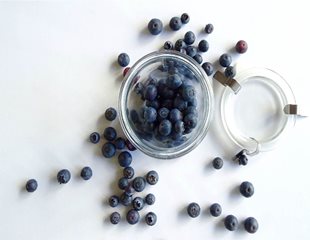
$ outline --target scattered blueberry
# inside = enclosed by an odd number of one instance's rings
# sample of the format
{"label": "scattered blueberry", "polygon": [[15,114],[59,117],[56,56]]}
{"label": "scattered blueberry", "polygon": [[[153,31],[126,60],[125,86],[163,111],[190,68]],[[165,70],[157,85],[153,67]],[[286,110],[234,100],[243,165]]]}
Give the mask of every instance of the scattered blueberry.
{"label": "scattered blueberry", "polygon": [[110,197],[108,203],[109,201],[109,205],[112,207],[114,207],[118,206],[120,200],[118,196],[114,195]]}
{"label": "scattered blueberry", "polygon": [[157,221],[157,217],[155,213],[151,212],[150,212],[148,213],[147,213],[145,217],[145,221],[147,225],[151,226],[155,225]]}
{"label": "scattered blueberry", "polygon": [[148,24],[148,28],[149,32],[153,35],[157,35],[161,33],[163,29],[163,25],[161,20],[154,18],[153,20],[152,18]]}
{"label": "scattered blueberry", "polygon": [[137,197],[133,199],[132,204],[133,208],[138,211],[142,210],[144,206],[145,203],[144,202],[143,198],[139,197]]}
{"label": "scattered blueberry", "polygon": [[183,13],[181,16],[181,20],[182,24],[187,24],[189,22],[190,18],[188,14],[187,13]]}
{"label": "scattered blueberry", "polygon": [[27,181],[26,184],[25,188],[27,192],[32,192],[36,191],[36,190],[38,186],[38,184],[36,180],[35,179],[31,179]]}
{"label": "scattered blueberry", "polygon": [[127,56],[129,55],[125,53],[121,53],[118,57],[118,63],[120,66],[125,67],[129,64],[130,60],[129,56]]}
{"label": "scattered blueberry", "polygon": [[130,153],[128,151],[125,151],[121,152],[118,156],[118,161],[120,166],[123,167],[129,167],[132,161],[132,157]]}
{"label": "scattered blueberry", "polygon": [[235,77],[236,73],[236,71],[235,67],[231,66],[227,66],[229,67],[226,67],[225,72],[224,72],[226,77],[228,78],[232,78]]}
{"label": "scattered blueberry", "polygon": [[253,184],[247,181],[243,182],[242,182],[240,186],[240,192],[243,196],[247,198],[251,197],[254,193],[254,188]]}
{"label": "scattered blueberry", "polygon": [[102,147],[102,152],[103,156],[107,158],[111,158],[115,155],[116,151],[116,148],[114,144],[109,142],[105,143]]}
{"label": "scattered blueberry", "polygon": [[195,34],[191,31],[189,31],[185,33],[184,38],[184,42],[188,45],[190,45],[194,43],[196,38]]}
{"label": "scattered blueberry", "polygon": [[105,129],[103,134],[105,139],[109,141],[112,141],[116,139],[117,135],[117,134],[116,130],[112,127],[109,127],[105,128]]}
{"label": "scattered blueberry", "polygon": [[207,34],[211,34],[213,32],[214,28],[215,27],[211,24],[207,24],[205,27],[205,31]]}
{"label": "scattered blueberry", "polygon": [[164,49],[167,50],[173,50],[173,43],[170,41],[166,41],[164,44]]}
{"label": "scattered blueberry", "polygon": [[232,57],[228,54],[222,54],[219,59],[219,62],[222,67],[228,67],[230,65],[232,61]]}
{"label": "scattered blueberry", "polygon": [[125,193],[123,193],[120,197],[120,202],[125,206],[129,206],[132,202],[132,196]]}
{"label": "scattered blueberry", "polygon": [[209,48],[209,45],[207,41],[205,40],[201,40],[198,45],[198,47],[199,51],[203,52],[207,52]]}
{"label": "scattered blueberry", "polygon": [[183,39],[178,39],[175,43],[175,50],[177,51],[181,51],[182,48],[183,50],[186,46],[185,41],[184,43]]}
{"label": "scattered blueberry", "polygon": [[196,47],[190,46],[189,45],[186,49],[186,54],[191,57],[193,57],[197,54],[197,50]]}
{"label": "scattered blueberry", "polygon": [[134,191],[141,192],[144,190],[144,189],[146,185],[146,182],[144,178],[142,177],[137,177],[133,180],[132,185],[132,187],[136,190]]}
{"label": "scattered blueberry", "polygon": [[174,123],[178,121],[182,120],[183,116],[181,111],[179,109],[175,108],[174,108],[170,111],[169,115],[169,119],[171,123]]}
{"label": "scattered blueberry", "polygon": [[130,151],[135,151],[136,149],[134,145],[127,139],[126,142],[127,149]]}
{"label": "scattered blueberry", "polygon": [[140,219],[140,217],[139,212],[133,209],[132,209],[128,211],[126,217],[128,223],[132,225],[136,224]]}
{"label": "scattered blueberry", "polygon": [[193,58],[198,64],[201,64],[203,61],[203,59],[201,55],[197,53]]}
{"label": "scattered blueberry", "polygon": [[90,142],[95,144],[99,142],[100,140],[100,134],[98,132],[94,132],[90,134],[89,138]]}
{"label": "scattered blueberry", "polygon": [[208,76],[212,75],[214,71],[214,69],[213,65],[209,62],[206,62],[202,64],[202,68],[203,68],[207,75]]}
{"label": "scattered blueberry", "polygon": [[69,170],[65,169],[61,170],[60,170],[57,175],[57,179],[60,184],[64,184],[68,183],[71,178],[71,172],[70,174]]}
{"label": "scattered blueberry", "polygon": [[244,222],[244,226],[245,230],[249,233],[255,233],[258,229],[259,227],[258,223],[256,219],[252,217],[248,217]]}
{"label": "scattered blueberry", "polygon": [[135,173],[134,169],[133,168],[129,166],[130,167],[125,167],[123,170],[123,176],[127,178],[128,179],[132,179]]}
{"label": "scattered blueberry", "polygon": [[217,217],[221,215],[222,211],[221,205],[217,203],[215,203],[211,205],[210,208],[210,214],[215,217]]}
{"label": "scattered blueberry", "polygon": [[237,42],[235,46],[236,51],[241,54],[245,53],[247,51],[248,47],[247,42],[243,40],[241,40]]}
{"label": "scattered blueberry", "polygon": [[227,230],[228,229],[230,231],[235,231],[238,227],[238,221],[236,217],[232,215],[228,215],[228,217],[227,215],[224,221],[224,224]]}
{"label": "scattered blueberry", "polygon": [[200,206],[196,203],[192,202],[194,203],[190,203],[187,208],[187,212],[190,217],[195,218],[199,216],[200,214]]}
{"label": "scattered blueberry", "polygon": [[175,17],[171,18],[171,19],[169,23],[170,28],[174,31],[176,31],[180,29],[182,25],[181,19],[178,17]]}
{"label": "scattered blueberry", "polygon": [[115,120],[116,116],[117,118],[117,113],[116,109],[115,109],[112,107],[108,108],[105,112],[105,117],[108,121],[112,121]]}
{"label": "scattered blueberry", "polygon": [[215,169],[221,169],[223,166],[223,160],[219,157],[217,157],[213,159],[212,164]]}
{"label": "scattered blueberry", "polygon": [[133,195],[135,192],[134,188],[130,185],[132,184],[129,184],[124,190],[124,194],[128,195],[129,196],[133,196]]}
{"label": "scattered blueberry", "polygon": [[90,167],[87,166],[85,167],[81,170],[80,177],[81,175],[82,179],[87,180],[89,180],[92,176],[93,175],[92,170]]}
{"label": "scattered blueberry", "polygon": [[123,73],[123,77],[125,77],[130,69],[130,67],[126,67],[125,69],[124,67]]}
{"label": "scattered blueberry", "polygon": [[154,204],[156,199],[154,194],[150,193],[146,195],[145,199],[145,203],[149,205],[153,205]]}
{"label": "scattered blueberry", "polygon": [[124,177],[123,177],[119,179],[118,183],[118,187],[122,190],[126,189],[128,187],[129,183],[128,179]]}
{"label": "scattered blueberry", "polygon": [[116,148],[117,149],[121,150],[125,148],[126,147],[126,143],[124,139],[120,137],[116,139],[114,143],[114,144]]}
{"label": "scattered blueberry", "polygon": [[248,158],[247,158],[245,150],[244,149],[240,151],[240,152],[236,154],[235,158],[237,161],[238,159],[239,165],[245,165],[243,166],[247,165],[248,161]]}
{"label": "scattered blueberry", "polygon": [[117,212],[113,212],[110,216],[110,222],[115,225],[116,224],[118,224],[120,222],[121,218],[120,214]]}
{"label": "scattered blueberry", "polygon": [[171,133],[172,127],[172,125],[170,121],[166,119],[162,120],[164,121],[161,121],[158,127],[158,132],[163,136],[167,136]]}
{"label": "scattered blueberry", "polygon": [[146,181],[149,183],[147,184],[154,185],[158,182],[159,178],[158,173],[156,171],[152,170],[153,171],[149,171],[146,176]]}

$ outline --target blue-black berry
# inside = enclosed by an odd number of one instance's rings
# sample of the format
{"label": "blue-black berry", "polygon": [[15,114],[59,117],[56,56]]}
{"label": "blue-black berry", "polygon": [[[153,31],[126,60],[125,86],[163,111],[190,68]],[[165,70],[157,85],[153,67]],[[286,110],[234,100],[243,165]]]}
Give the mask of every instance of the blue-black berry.
{"label": "blue-black berry", "polygon": [[139,212],[133,209],[132,209],[128,211],[126,217],[128,223],[132,225],[137,224],[140,219],[140,217]]}
{"label": "blue-black berry", "polygon": [[221,215],[222,211],[221,205],[217,203],[215,203],[211,205],[210,208],[210,214],[215,217],[217,217]]}
{"label": "blue-black berry", "polygon": [[197,54],[197,50],[196,47],[192,46],[188,46],[186,49],[186,54],[191,57],[193,57]]}
{"label": "blue-black berry", "polygon": [[126,143],[124,139],[120,137],[116,139],[114,143],[115,147],[120,150],[124,149],[126,147]]}
{"label": "blue-black berry", "polygon": [[110,216],[110,222],[115,225],[116,224],[118,224],[119,223],[121,219],[121,215],[117,212],[113,212]]}
{"label": "blue-black berry", "polygon": [[126,142],[127,149],[130,151],[135,151],[136,149],[134,145],[127,139]]}
{"label": "blue-black berry", "polygon": [[240,192],[243,196],[247,198],[251,197],[254,193],[254,188],[253,184],[247,181],[243,182],[242,182],[240,186]]}
{"label": "blue-black berry", "polygon": [[99,142],[100,140],[100,134],[98,132],[94,132],[90,134],[89,138],[90,142],[95,144]]}
{"label": "blue-black berry", "polygon": [[163,29],[163,24],[161,20],[154,18],[153,20],[152,18],[148,24],[148,28],[149,32],[153,35],[157,35],[161,33]]}
{"label": "blue-black berry", "polygon": [[69,170],[65,169],[61,170],[60,170],[57,175],[57,179],[60,184],[65,184],[69,182],[71,178],[71,174]]}
{"label": "blue-black berry", "polygon": [[112,121],[115,120],[116,116],[117,118],[117,113],[116,109],[115,109],[112,107],[108,108],[105,112],[105,117],[108,121]]}
{"label": "blue-black berry", "polygon": [[129,167],[132,161],[132,157],[130,153],[128,151],[124,151],[120,153],[118,157],[118,161],[120,166],[123,167]]}
{"label": "blue-black berry", "polygon": [[153,170],[151,171],[149,171],[146,176],[146,181],[149,183],[147,184],[154,185],[158,182],[159,178],[159,176],[157,172]]}
{"label": "blue-black berry", "polygon": [[171,18],[171,19],[169,23],[170,28],[174,31],[176,31],[180,29],[182,25],[181,19],[178,17],[175,17]]}
{"label": "blue-black berry", "polygon": [[259,227],[258,223],[256,219],[252,217],[248,217],[244,222],[244,226],[245,230],[249,233],[255,233],[258,229]]}
{"label": "blue-black berry", "polygon": [[129,206],[132,202],[132,195],[127,194],[124,192],[120,197],[120,202],[125,206]]}
{"label": "blue-black berry", "polygon": [[228,229],[230,231],[235,231],[238,227],[238,221],[236,217],[232,215],[228,215],[228,217],[227,215],[224,221],[224,224],[227,230]]}
{"label": "blue-black berry", "polygon": [[147,86],[146,86],[144,90],[144,99],[147,100],[152,101],[156,99],[157,95],[157,89],[155,85],[151,84]]}
{"label": "blue-black berry", "polygon": [[199,51],[203,52],[207,52],[209,48],[209,45],[207,41],[205,40],[201,40],[198,45],[198,47]]}
{"label": "blue-black berry", "polygon": [[143,198],[139,197],[137,197],[133,199],[132,204],[133,208],[138,211],[142,210],[145,204]]}
{"label": "blue-black berry", "polygon": [[129,182],[127,178],[123,177],[119,179],[118,183],[118,187],[122,190],[126,189],[129,185]]}
{"label": "blue-black berry", "polygon": [[85,167],[81,170],[80,177],[81,175],[82,179],[87,180],[89,180],[92,176],[93,175],[92,170],[90,167],[87,166]]}
{"label": "blue-black berry", "polygon": [[123,176],[127,178],[128,179],[132,179],[135,173],[134,169],[133,168],[129,166],[130,167],[125,167],[123,170]]}
{"label": "blue-black berry", "polygon": [[224,72],[224,73],[227,78],[231,78],[235,77],[236,73],[236,71],[235,67],[231,66],[228,66],[228,68],[227,66]]}
{"label": "blue-black berry", "polygon": [[173,43],[170,41],[166,41],[164,44],[164,49],[167,50],[173,50]]}
{"label": "blue-black berry", "polygon": [[182,24],[186,24],[190,21],[190,17],[187,13],[183,13],[181,16],[181,20]]}
{"label": "blue-black berry", "polygon": [[203,61],[203,59],[201,55],[197,53],[193,58],[198,64],[201,64]]}
{"label": "blue-black berry", "polygon": [[155,108],[151,107],[146,107],[143,112],[143,119],[148,123],[154,123],[152,122],[156,121],[157,116],[157,112]]}
{"label": "blue-black berry", "polygon": [[132,185],[132,187],[136,190],[134,191],[141,192],[145,189],[146,183],[145,179],[142,177],[137,177],[133,180]]}
{"label": "blue-black berry", "polygon": [[157,217],[155,213],[154,212],[150,212],[148,213],[147,213],[145,217],[145,221],[147,225],[151,226],[155,225],[157,221]]}
{"label": "blue-black berry", "polygon": [[209,62],[206,62],[202,64],[202,68],[203,68],[207,75],[208,76],[212,75],[214,71],[214,69],[213,65]]}
{"label": "blue-black berry", "polygon": [[221,169],[223,166],[223,160],[219,157],[217,157],[213,159],[212,164],[215,169]]}
{"label": "blue-black berry", "polygon": [[232,57],[228,54],[222,54],[219,59],[219,62],[222,67],[228,67],[230,65],[232,61]]}
{"label": "blue-black berry", "polygon": [[190,45],[194,43],[196,38],[195,34],[191,31],[189,31],[185,33],[184,38],[184,42],[188,45]]}
{"label": "blue-black berry", "polygon": [[36,191],[36,190],[38,186],[38,184],[36,180],[35,179],[31,179],[27,181],[26,184],[25,188],[27,192],[32,192]]}
{"label": "blue-black berry", "polygon": [[118,196],[114,195],[110,197],[108,203],[109,201],[109,205],[112,207],[114,207],[118,206],[120,200]]}
{"label": "blue-black berry", "polygon": [[214,26],[213,25],[209,23],[209,25],[208,23],[205,27],[205,31],[207,34],[211,34],[213,32],[214,28]]}
{"label": "blue-black berry", "polygon": [[130,60],[129,56],[127,56],[129,55],[125,53],[121,53],[118,57],[118,63],[120,66],[125,67],[129,64]]}
{"label": "blue-black berry", "polygon": [[183,50],[186,46],[185,41],[184,43],[183,39],[178,39],[175,43],[175,50],[177,51],[181,51],[182,48]]}
{"label": "blue-black berry", "polygon": [[109,142],[105,143],[102,147],[102,152],[103,156],[107,158],[111,158],[115,155],[116,151],[116,148],[114,144]]}
{"label": "blue-black berry", "polygon": [[199,216],[200,215],[200,211],[201,211],[200,207],[197,203],[193,202],[194,203],[190,203],[187,208],[187,212],[190,217],[195,218]]}
{"label": "blue-black berry", "polygon": [[149,205],[153,205],[154,204],[156,199],[154,194],[150,193],[146,195],[145,199],[145,203]]}
{"label": "blue-black berry", "polygon": [[117,134],[116,130],[112,127],[107,127],[106,129],[105,127],[104,133],[104,135],[103,133],[105,139],[109,141],[112,141],[116,139],[117,135]]}
{"label": "blue-black berry", "polygon": [[172,129],[172,125],[170,121],[166,119],[162,120],[164,121],[161,121],[158,127],[158,132],[163,136],[167,136],[171,133]]}
{"label": "blue-black berry", "polygon": [[173,108],[170,112],[169,115],[169,119],[171,123],[175,123],[176,122],[182,120],[183,116],[182,112],[178,109],[177,108]]}

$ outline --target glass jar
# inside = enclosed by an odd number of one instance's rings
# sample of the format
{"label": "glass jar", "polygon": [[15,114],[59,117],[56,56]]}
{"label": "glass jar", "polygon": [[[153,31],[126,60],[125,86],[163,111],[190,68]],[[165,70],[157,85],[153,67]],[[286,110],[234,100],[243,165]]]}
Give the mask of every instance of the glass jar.
{"label": "glass jar", "polygon": [[[179,157],[191,151],[200,143],[207,133],[213,114],[213,92],[209,77],[205,73],[201,67],[193,58],[189,57],[182,53],[174,51],[158,51],[149,54],[143,57],[135,63],[126,75],[121,86],[119,97],[120,124],[126,136],[135,147],[150,156],[162,159],[169,159]],[[191,99],[185,104],[195,106],[196,110],[194,112],[197,121],[194,128],[185,129],[185,133],[177,138],[173,136],[163,136],[158,133],[158,122],[153,123],[148,123],[143,119],[146,105],[154,107],[158,109],[162,107],[155,103],[146,102],[144,99],[144,87],[150,84],[154,85],[158,91],[157,97],[160,101],[160,105],[166,106],[172,104],[172,108],[176,107],[175,104],[175,99],[180,97],[180,87],[187,85],[193,86],[196,100]],[[163,97],[169,89],[161,89],[159,85],[163,86],[169,75],[178,74],[182,80],[182,86],[173,90],[173,96],[168,100],[164,102]],[[180,108],[184,119],[186,110]]]}

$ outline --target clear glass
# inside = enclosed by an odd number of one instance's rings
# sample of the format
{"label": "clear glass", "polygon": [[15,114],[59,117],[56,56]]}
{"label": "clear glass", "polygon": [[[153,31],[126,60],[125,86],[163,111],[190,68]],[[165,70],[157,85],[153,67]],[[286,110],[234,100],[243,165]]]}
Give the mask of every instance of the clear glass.
{"label": "clear glass", "polygon": [[295,98],[289,85],[280,75],[273,71],[265,68],[251,68],[238,74],[235,78],[240,84],[242,88],[236,95],[228,87],[224,90],[221,101],[221,116],[223,125],[228,135],[237,145],[250,151],[256,149],[257,144],[252,138],[256,139],[261,145],[261,151],[267,151],[272,149],[277,145],[278,141],[289,128],[295,124],[296,116],[284,114],[283,108],[288,104],[295,104]]}
{"label": "clear glass", "polygon": [[[205,136],[210,125],[213,113],[213,92],[209,77],[205,73],[199,64],[193,59],[181,53],[174,51],[157,51],[149,54],[143,57],[134,64],[127,74],[122,84],[120,91],[119,98],[120,120],[121,126],[126,136],[132,143],[136,147],[146,154],[153,157],[163,159],[169,159],[179,157],[193,150],[202,140]],[[171,61],[180,69],[191,73],[191,83],[194,87],[196,92],[198,116],[197,125],[191,133],[186,134],[181,143],[175,144],[168,139],[159,140],[149,135],[142,135],[137,128],[130,116],[131,109],[139,111],[144,105],[144,101],[134,91],[135,86],[139,83],[145,83],[152,74],[152,79],[167,77],[167,73],[157,70]]]}

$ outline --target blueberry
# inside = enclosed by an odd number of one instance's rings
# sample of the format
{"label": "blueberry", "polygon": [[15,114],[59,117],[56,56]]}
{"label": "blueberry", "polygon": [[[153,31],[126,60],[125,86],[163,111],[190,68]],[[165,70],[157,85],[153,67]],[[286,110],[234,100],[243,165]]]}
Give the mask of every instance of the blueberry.
{"label": "blueberry", "polygon": [[135,192],[134,188],[129,184],[124,190],[124,194],[125,194],[129,196],[133,196],[133,195]]}
{"label": "blueberry", "polygon": [[207,52],[209,48],[209,43],[205,40],[201,40],[198,45],[198,47],[199,51],[203,52]]}
{"label": "blueberry", "polygon": [[178,88],[182,85],[182,81],[181,77],[177,74],[172,74],[174,75],[169,75],[167,81],[167,85],[170,89],[174,89],[173,90]]}
{"label": "blueberry", "polygon": [[145,199],[145,203],[149,205],[153,205],[154,204],[156,199],[154,194],[150,193],[146,195]]}
{"label": "blueberry", "polygon": [[136,190],[134,191],[141,192],[144,190],[144,189],[146,185],[146,182],[144,178],[142,177],[137,177],[133,180],[132,185],[132,187]]}
{"label": "blueberry", "polygon": [[140,219],[140,217],[139,212],[133,209],[132,209],[128,211],[126,217],[128,223],[132,225],[136,224]]}
{"label": "blueberry", "polygon": [[140,123],[140,120],[139,115],[137,111],[133,109],[133,110],[130,111],[130,117],[131,121],[135,124]]}
{"label": "blueberry", "polygon": [[147,107],[151,107],[157,110],[159,108],[159,104],[160,105],[158,100],[155,100],[151,101],[147,100],[146,99],[145,104]]}
{"label": "blueberry", "polygon": [[163,44],[165,45],[163,46],[165,50],[173,50],[173,43],[171,41],[167,41]]}
{"label": "blueberry", "polygon": [[174,123],[178,121],[182,120],[183,116],[182,117],[182,113],[179,109],[175,108],[171,110],[169,114],[169,119],[171,123]]}
{"label": "blueberry", "polygon": [[197,118],[198,116],[198,112],[196,107],[194,106],[189,106],[189,108],[188,106],[184,112],[183,110],[184,115],[190,114],[191,113],[195,115]]}
{"label": "blueberry", "polygon": [[26,184],[25,188],[27,192],[32,192],[36,191],[36,190],[38,186],[38,184],[36,180],[35,179],[31,179],[27,181]]}
{"label": "blueberry", "polygon": [[178,39],[175,43],[175,50],[177,51],[181,51],[182,48],[183,50],[186,46],[185,41],[184,43],[183,39]]}
{"label": "blueberry", "polygon": [[200,214],[200,207],[197,203],[193,202],[194,203],[190,203],[187,208],[187,212],[190,217],[195,218],[199,216]]}
{"label": "blueberry", "polygon": [[245,197],[247,198],[251,197],[254,193],[254,188],[253,184],[247,181],[243,182],[242,182],[240,186],[240,190],[239,188],[241,194]]}
{"label": "blueberry", "polygon": [[132,196],[129,195],[125,193],[123,193],[120,197],[120,202],[125,206],[129,206],[132,202]]}
{"label": "blueberry", "polygon": [[184,122],[180,120],[179,120],[175,122],[174,127],[174,131],[182,136],[182,133],[185,131]]}
{"label": "blueberry", "polygon": [[120,200],[118,196],[114,195],[110,197],[108,203],[109,201],[109,205],[112,207],[114,207],[118,206]]}
{"label": "blueberry", "polygon": [[148,24],[148,28],[149,32],[153,35],[157,35],[161,33],[163,29],[163,25],[161,20],[154,18],[153,20],[152,18]]}
{"label": "blueberry", "polygon": [[181,16],[181,20],[182,24],[187,24],[189,22],[190,18],[188,14],[187,13],[183,13]]}
{"label": "blueberry", "polygon": [[134,92],[139,95],[143,95],[144,90],[144,86],[143,83],[139,82],[137,83],[136,84],[134,88]]}
{"label": "blueberry", "polygon": [[224,224],[227,230],[228,229],[230,231],[235,231],[238,227],[238,221],[236,217],[232,215],[229,215],[225,217]]}
{"label": "blueberry", "polygon": [[215,27],[211,24],[207,24],[205,27],[205,31],[207,34],[211,34],[213,32],[214,28]]}
{"label": "blueberry", "polygon": [[258,229],[259,227],[258,223],[256,219],[252,217],[248,217],[244,222],[244,226],[245,230],[249,233],[255,233]]}
{"label": "blueberry", "polygon": [[117,113],[116,109],[115,109],[112,107],[108,108],[105,112],[105,117],[108,121],[112,121],[115,120],[116,116],[117,118]]}
{"label": "blueberry", "polygon": [[175,92],[171,89],[168,88],[168,86],[166,86],[161,90],[160,94],[160,98],[163,99],[173,99],[175,94]]}
{"label": "blueberry", "polygon": [[231,66],[227,66],[229,67],[226,67],[225,72],[224,72],[226,77],[228,78],[232,78],[235,77],[236,73],[236,71],[235,67]]}
{"label": "blueberry", "polygon": [[193,107],[191,106],[196,107],[197,105],[197,99],[195,98],[191,99],[188,101],[188,107]]}
{"label": "blueberry", "polygon": [[114,143],[116,148],[117,149],[121,150],[125,148],[126,147],[126,143],[124,139],[120,137],[116,139]]}
{"label": "blueberry", "polygon": [[195,114],[191,113],[186,115],[185,116],[183,120],[184,122],[185,128],[187,127],[191,129],[195,128],[197,124],[197,116],[196,118]]}
{"label": "blueberry", "polygon": [[157,217],[155,213],[151,212],[150,212],[148,213],[147,213],[145,217],[145,221],[147,225],[151,226],[155,225],[157,221]]}
{"label": "blueberry", "polygon": [[126,67],[125,69],[124,67],[123,73],[123,77],[125,77],[130,69],[130,67]]}
{"label": "blueberry", "polygon": [[222,67],[228,67],[230,65],[232,61],[232,57],[228,54],[222,54],[219,59],[219,62]]}
{"label": "blueberry", "polygon": [[144,206],[145,203],[144,202],[143,198],[139,197],[137,197],[133,199],[132,204],[133,208],[138,211],[142,210]]}
{"label": "blueberry", "polygon": [[213,159],[212,164],[215,169],[221,169],[223,166],[223,160],[219,157],[217,157]]}
{"label": "blueberry", "polygon": [[107,158],[111,158],[115,155],[116,151],[116,148],[114,144],[109,142],[105,143],[102,147],[102,152],[103,156]]}
{"label": "blueberry", "polygon": [[117,135],[117,134],[116,130],[112,127],[107,127],[104,131],[104,133],[103,134],[105,139],[109,141],[112,141],[116,139]]}
{"label": "blueberry", "polygon": [[196,54],[193,58],[198,64],[201,64],[203,61],[203,59],[201,55],[200,54]]}
{"label": "blueberry", "polygon": [[185,33],[184,38],[184,42],[188,45],[190,45],[194,43],[196,38],[195,34],[191,31],[189,31]]}
{"label": "blueberry", "polygon": [[186,49],[186,54],[191,57],[193,57],[197,54],[197,50],[196,47],[190,46],[189,45]]}
{"label": "blueberry", "polygon": [[[181,90],[181,94],[184,100],[187,101],[191,100],[191,99],[195,98],[196,94],[195,88],[191,85],[187,85],[183,86]],[[180,109],[181,111],[185,109]]]}
{"label": "blueberry", "polygon": [[136,149],[134,145],[127,139],[126,142],[127,149],[130,151],[135,151]]}
{"label": "blueberry", "polygon": [[60,184],[65,184],[69,182],[71,178],[71,172],[70,174],[69,170],[65,169],[63,169],[59,171],[57,175],[57,179]]}
{"label": "blueberry", "polygon": [[221,205],[217,203],[215,203],[211,205],[210,208],[210,214],[215,217],[217,217],[221,215],[222,211]]}
{"label": "blueberry", "polygon": [[118,57],[118,63],[120,66],[125,67],[129,64],[130,60],[129,56],[127,56],[129,55],[125,53],[121,53]]}
{"label": "blueberry", "polygon": [[148,184],[153,185],[154,185],[158,182],[159,178],[159,176],[157,172],[153,170],[151,171],[149,171],[146,176],[146,180]]}
{"label": "blueberry", "polygon": [[95,144],[99,142],[100,140],[100,134],[98,132],[94,132],[90,134],[89,138],[90,142]]}
{"label": "blueberry", "polygon": [[161,133],[159,134],[163,136],[167,136],[171,133],[172,127],[172,125],[170,121],[166,119],[165,119],[161,121],[158,127],[158,132]]}
{"label": "blueberry", "polygon": [[168,109],[164,107],[160,108],[157,112],[157,117],[158,115],[157,119],[161,121],[161,120],[166,119],[169,115],[169,111],[170,113],[169,109]]}
{"label": "blueberry", "polygon": [[92,176],[93,175],[92,170],[90,167],[86,166],[87,167],[84,167],[81,171],[80,175],[82,179],[87,180],[89,180]]}
{"label": "blueberry", "polygon": [[128,179],[124,177],[123,177],[119,179],[118,183],[118,187],[122,190],[124,190],[127,186],[128,188],[129,183]]}
{"label": "blueberry", "polygon": [[119,223],[121,219],[121,215],[117,212],[113,212],[110,216],[110,222],[115,225],[116,224],[118,224]]}
{"label": "blueberry", "polygon": [[144,118],[147,123],[154,123],[152,122],[156,121],[157,116],[157,112],[155,108],[151,107],[147,107],[144,112]]}
{"label": "blueberry", "polygon": [[123,170],[123,176],[128,179],[132,179],[135,173],[135,172],[133,168],[129,166],[130,167],[125,167]]}
{"label": "blueberry", "polygon": [[237,42],[235,46],[236,51],[241,54],[245,53],[247,51],[248,47],[247,42],[243,40],[241,40]]}
{"label": "blueberry", "polygon": [[245,165],[243,166],[247,165],[248,161],[248,157],[247,159],[246,155],[241,155],[239,158],[239,165]]}
{"label": "blueberry", "polygon": [[156,99],[157,95],[157,89],[155,85],[149,84],[151,85],[146,86],[146,88],[144,90],[144,97],[147,101],[148,100],[152,101]]}
{"label": "blueberry", "polygon": [[[180,111],[184,111],[188,106],[187,100],[186,102],[184,99],[180,97],[176,97],[173,102],[173,107],[179,109]],[[182,89],[186,87],[187,86],[183,86],[183,88]]]}
{"label": "blueberry", "polygon": [[181,19],[178,17],[175,17],[171,18],[171,19],[169,23],[170,28],[174,31],[176,31],[180,29],[182,25]]}
{"label": "blueberry", "polygon": [[167,108],[168,110],[172,108],[174,104],[174,101],[171,99],[164,99],[161,103],[161,107],[163,108]]}
{"label": "blueberry", "polygon": [[120,166],[123,167],[129,167],[132,161],[132,157],[130,153],[128,151],[125,151],[121,152],[118,156],[118,161]]}
{"label": "blueberry", "polygon": [[202,64],[202,68],[203,68],[207,75],[208,76],[212,75],[214,71],[214,69],[213,65],[209,62],[206,62]]}

